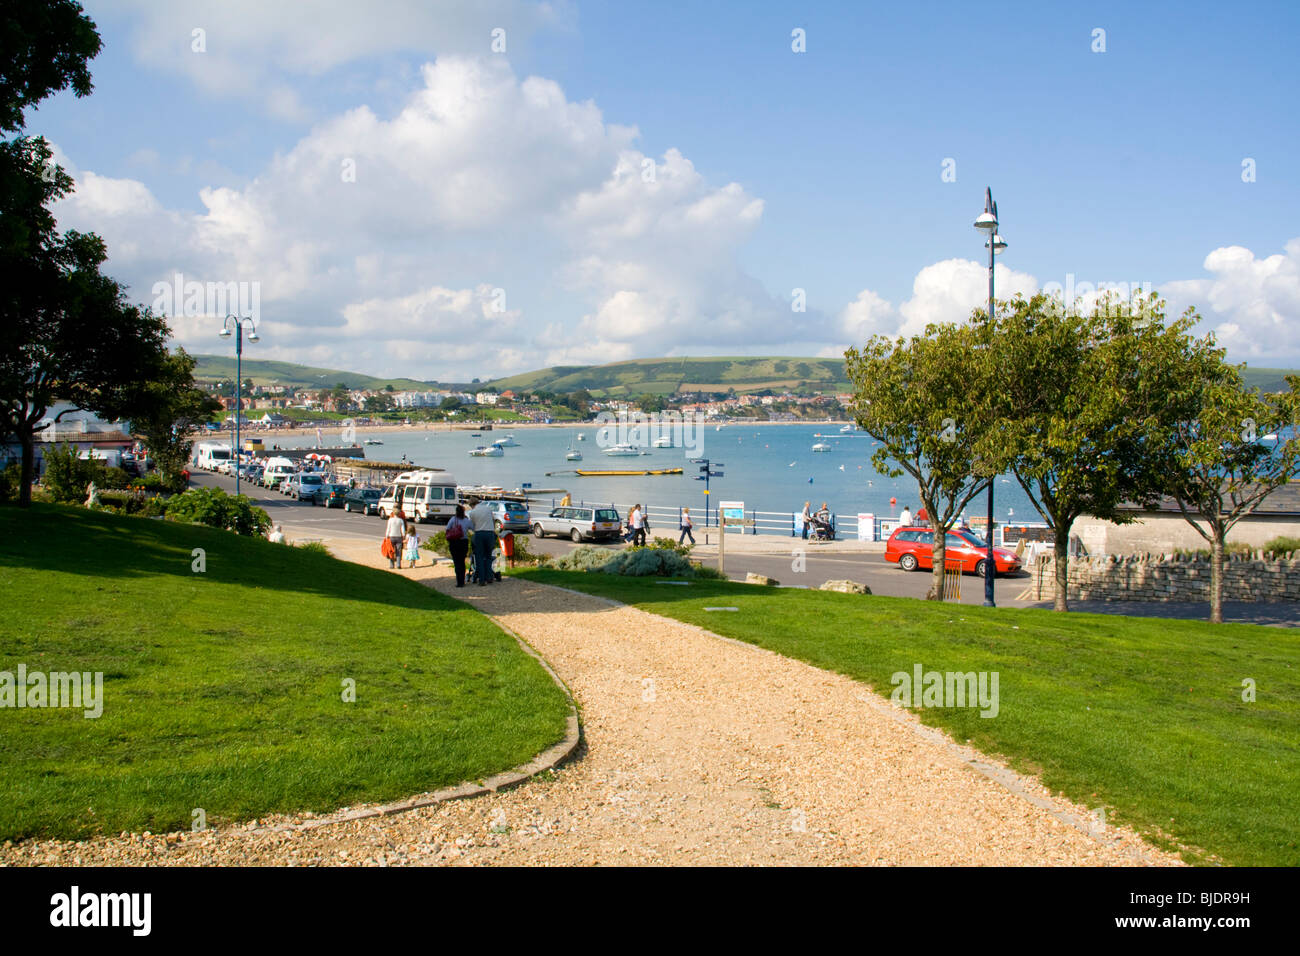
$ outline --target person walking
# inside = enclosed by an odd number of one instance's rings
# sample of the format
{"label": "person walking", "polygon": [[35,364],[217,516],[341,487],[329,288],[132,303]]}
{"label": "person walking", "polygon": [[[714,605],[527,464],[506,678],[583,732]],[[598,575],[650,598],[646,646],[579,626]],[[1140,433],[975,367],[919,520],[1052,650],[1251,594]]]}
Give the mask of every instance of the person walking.
{"label": "person walking", "polygon": [[481,586],[491,583],[493,579],[492,564],[492,555],[496,542],[496,536],[494,528],[494,515],[492,507],[487,500],[481,500],[469,511],[469,520],[473,534],[472,543],[475,565],[475,582]]}
{"label": "person walking", "polygon": [[683,508],[680,523],[680,527],[679,546],[683,543],[685,538],[689,537],[692,545],[696,543],[692,533],[693,525],[693,521],[690,515],[689,508]]}
{"label": "person walking", "polygon": [[385,535],[392,549],[388,553],[391,568],[399,567],[402,544],[405,533],[405,521],[400,511],[396,511],[391,514],[386,523],[385,530]]}
{"label": "person walking", "polygon": [[415,523],[409,523],[404,541],[405,552],[405,556],[409,562],[409,568],[414,568],[418,562],[419,558],[419,549],[420,541],[417,529]]}
{"label": "person walking", "polygon": [[629,516],[629,524],[633,532],[633,546],[645,546],[645,520],[641,504],[634,505],[632,511]]}
{"label": "person walking", "polygon": [[466,559],[470,546],[471,522],[466,518],[464,506],[457,503],[454,515],[447,524],[446,537],[457,580],[456,587],[465,587]]}
{"label": "person walking", "polygon": [[810,501],[805,501],[801,515],[802,537],[805,541],[809,535],[810,526],[812,522],[812,514]]}

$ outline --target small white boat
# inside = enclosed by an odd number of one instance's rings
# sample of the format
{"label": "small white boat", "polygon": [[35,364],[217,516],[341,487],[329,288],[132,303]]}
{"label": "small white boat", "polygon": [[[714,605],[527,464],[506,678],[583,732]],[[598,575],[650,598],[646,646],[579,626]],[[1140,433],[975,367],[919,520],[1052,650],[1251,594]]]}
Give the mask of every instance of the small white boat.
{"label": "small white boat", "polygon": [[662,436],[655,439],[652,444],[656,448],[669,448],[673,447],[672,437],[666,436]]}
{"label": "small white boat", "polygon": [[470,457],[504,457],[505,453],[504,449],[497,444],[486,446],[479,446],[469,451]]}
{"label": "small white boat", "polygon": [[365,445],[382,445],[384,441],[377,439],[365,439],[364,442]]}
{"label": "small white boat", "polygon": [[640,456],[642,452],[638,447],[630,444],[617,444],[603,450],[605,455],[613,457],[621,457]]}
{"label": "small white boat", "polygon": [[851,433],[856,431],[856,426],[851,423],[850,424],[846,424],[839,430],[843,434]]}
{"label": "small white boat", "polygon": [[830,444],[823,442],[816,442],[811,449],[814,452],[823,453],[832,451],[832,447]]}
{"label": "small white boat", "polygon": [[566,461],[580,461],[584,459],[581,453],[575,449],[569,448],[565,455]]}
{"label": "small white boat", "polygon": [[514,447],[518,445],[512,434],[507,434],[506,436],[493,442],[492,444],[504,447]]}
{"label": "small white boat", "polygon": [[585,441],[585,433],[579,432],[576,437],[576,441]]}

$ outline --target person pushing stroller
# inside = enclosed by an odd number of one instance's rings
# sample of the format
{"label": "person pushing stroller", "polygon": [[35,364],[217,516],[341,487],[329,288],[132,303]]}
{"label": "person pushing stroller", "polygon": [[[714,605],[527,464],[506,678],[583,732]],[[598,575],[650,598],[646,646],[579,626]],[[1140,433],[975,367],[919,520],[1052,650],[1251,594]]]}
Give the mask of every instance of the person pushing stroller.
{"label": "person pushing stroller", "polygon": [[827,503],[823,502],[820,508],[812,516],[812,528],[811,539],[815,541],[830,541],[835,540],[835,532]]}

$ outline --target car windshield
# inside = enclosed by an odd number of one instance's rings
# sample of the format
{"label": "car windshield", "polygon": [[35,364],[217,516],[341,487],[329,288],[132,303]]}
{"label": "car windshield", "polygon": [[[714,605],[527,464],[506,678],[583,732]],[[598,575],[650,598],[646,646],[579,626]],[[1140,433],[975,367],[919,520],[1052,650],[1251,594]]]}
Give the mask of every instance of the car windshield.
{"label": "car windshield", "polygon": [[299,478],[301,483],[308,484],[321,484],[322,482],[320,477],[315,475],[304,475]]}
{"label": "car windshield", "polygon": [[981,537],[971,532],[961,532],[959,536],[975,548],[987,550],[988,545]]}
{"label": "car windshield", "polygon": [[369,499],[379,499],[381,492],[378,490],[367,489],[362,492],[362,497]]}

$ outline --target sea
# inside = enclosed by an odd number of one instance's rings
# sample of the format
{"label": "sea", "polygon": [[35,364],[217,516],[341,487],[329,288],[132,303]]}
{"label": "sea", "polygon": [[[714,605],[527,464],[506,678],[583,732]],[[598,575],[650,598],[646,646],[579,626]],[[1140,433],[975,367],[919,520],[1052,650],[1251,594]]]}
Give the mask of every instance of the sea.
{"label": "sea", "polygon": [[[370,432],[357,428],[357,442],[375,438],[384,444],[364,446],[367,459],[435,467],[449,471],[459,484],[558,490],[540,496],[544,501],[570,492],[573,502],[613,504],[622,512],[637,501],[657,509],[691,508],[692,514],[702,516],[706,505],[705,486],[694,458],[708,458],[715,476],[708,483],[711,515],[720,501],[743,502],[745,510],[770,513],[761,523],[762,530],[779,531],[783,516],[801,511],[805,500],[816,510],[824,501],[835,515],[870,513],[879,518],[895,518],[906,505],[914,514],[919,506],[916,483],[907,475],[895,479],[877,473],[871,461],[877,442],[860,432],[843,432],[835,424],[706,425],[689,447],[647,448],[641,457],[607,457],[597,441],[599,427],[589,423],[579,426],[510,429],[507,425],[483,432],[423,430]],[[1041,518],[1014,478],[1003,476],[995,486],[995,520],[1001,524],[1041,524]],[[574,469],[657,469],[682,467],[681,476],[578,477]],[[315,444],[315,435],[307,431],[265,437],[267,446],[302,447]],[[517,444],[499,458],[470,457],[470,450],[511,435]],[[972,519],[986,515],[988,497],[983,493],[968,505],[964,515]],[[582,462],[566,462],[565,453],[570,447],[583,453]],[[815,443],[830,444],[830,452],[812,452]],[[334,445],[338,438],[326,434],[323,444]]]}

